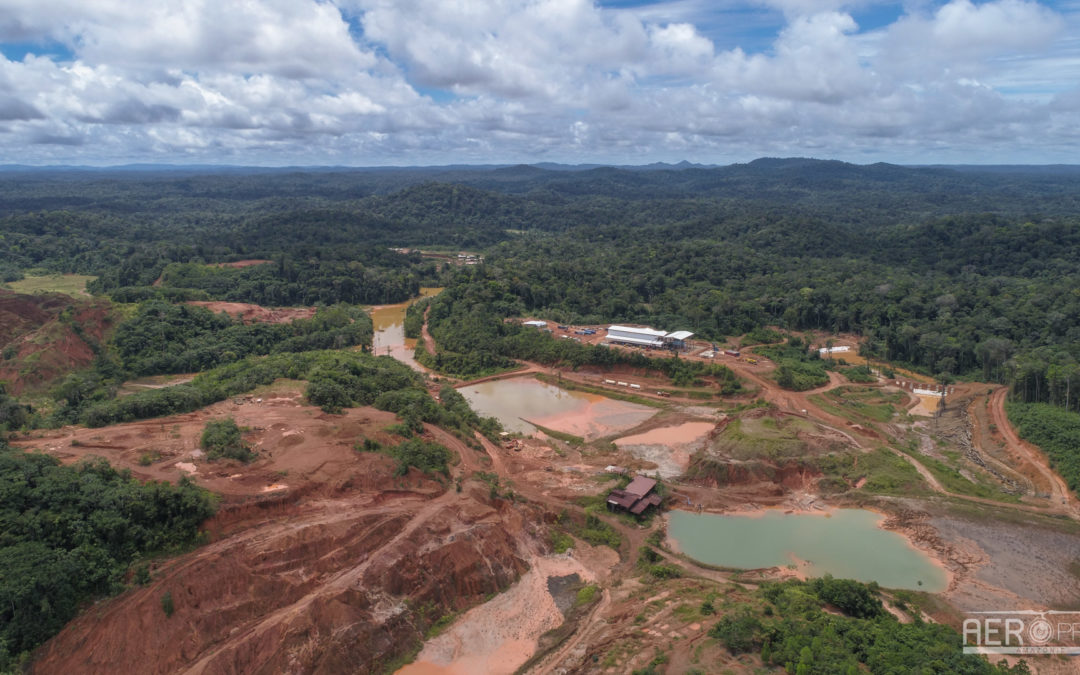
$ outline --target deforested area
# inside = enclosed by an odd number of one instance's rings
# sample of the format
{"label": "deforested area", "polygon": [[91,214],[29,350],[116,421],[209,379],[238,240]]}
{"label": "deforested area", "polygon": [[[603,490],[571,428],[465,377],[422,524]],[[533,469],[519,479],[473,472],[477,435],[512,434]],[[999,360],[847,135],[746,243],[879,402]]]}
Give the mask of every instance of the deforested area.
{"label": "deforested area", "polygon": [[1063,611],[1080,605],[1080,528],[1071,439],[1080,411],[1071,383],[1077,358],[1079,189],[1068,172],[1056,174],[764,160],[719,168],[354,171],[227,173],[38,171],[0,179],[4,272],[0,415],[4,485],[0,622],[2,669],[29,672],[870,672],[1061,672],[1062,662],[1036,654],[1006,661],[963,652],[965,618],[995,605]]}

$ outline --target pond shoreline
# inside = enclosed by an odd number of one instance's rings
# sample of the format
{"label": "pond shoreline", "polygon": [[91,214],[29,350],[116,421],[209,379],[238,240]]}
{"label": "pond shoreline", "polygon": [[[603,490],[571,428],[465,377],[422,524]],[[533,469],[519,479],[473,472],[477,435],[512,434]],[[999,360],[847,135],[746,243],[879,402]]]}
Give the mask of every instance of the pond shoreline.
{"label": "pond shoreline", "polygon": [[[821,568],[838,567],[850,570],[853,559],[861,555],[866,556],[868,566],[875,571],[857,575],[864,581],[876,580],[883,586],[943,593],[955,584],[956,576],[935,548],[920,548],[916,539],[902,527],[889,527],[896,524],[890,515],[874,509],[850,509],[828,506],[804,511],[764,507],[726,511],[721,513],[692,511],[677,509],[665,515],[668,534],[665,544],[672,550],[707,565],[747,570],[760,569],[794,570],[796,577],[821,576],[829,572],[838,577],[855,575]],[[704,523],[692,526],[685,522],[673,528],[673,519],[703,516],[718,519],[710,526],[721,533],[710,532],[711,540],[739,541],[739,552],[713,551],[703,555],[701,541],[705,536],[697,532],[693,541],[687,541],[687,534],[673,534],[673,530],[689,527],[702,528]],[[910,558],[903,566],[885,573],[885,582],[872,577],[880,574],[881,563],[872,561],[879,550],[901,543],[919,558]],[[843,538],[857,535],[859,528],[868,528],[872,523],[857,521],[835,524],[841,529],[834,532],[820,520],[836,518],[859,519],[853,512],[873,515],[872,530],[865,529],[859,540],[872,539],[864,544],[848,542],[848,547],[841,546]],[[766,550],[760,555],[773,558],[763,564],[745,565],[745,547],[756,545]],[[833,537],[836,547],[810,554],[798,549],[819,546],[818,537]],[[797,530],[783,519],[811,515],[815,524],[809,530],[804,522]],[[917,564],[927,564],[926,570],[915,574],[911,582],[896,585],[895,579],[914,574],[907,568]],[[922,578],[931,568],[940,579],[940,587],[931,579]],[[872,531],[895,535],[897,539],[873,538]],[[745,519],[746,523],[757,521],[752,533],[745,525],[731,519]],[[788,536],[791,542],[782,546],[776,540]],[[897,566],[897,559],[886,557],[885,562]],[[819,557],[826,562],[819,563],[812,559]],[[739,558],[733,563],[732,554]],[[829,555],[837,556],[829,561]]]}

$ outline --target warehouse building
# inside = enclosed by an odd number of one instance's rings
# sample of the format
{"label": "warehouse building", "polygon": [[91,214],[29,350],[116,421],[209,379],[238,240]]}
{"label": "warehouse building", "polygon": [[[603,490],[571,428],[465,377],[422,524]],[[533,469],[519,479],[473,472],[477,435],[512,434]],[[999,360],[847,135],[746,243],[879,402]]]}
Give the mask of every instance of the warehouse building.
{"label": "warehouse building", "polygon": [[612,325],[608,329],[606,338],[608,342],[619,344],[656,348],[684,349],[686,340],[694,334],[688,331],[677,331],[672,333],[646,328]]}

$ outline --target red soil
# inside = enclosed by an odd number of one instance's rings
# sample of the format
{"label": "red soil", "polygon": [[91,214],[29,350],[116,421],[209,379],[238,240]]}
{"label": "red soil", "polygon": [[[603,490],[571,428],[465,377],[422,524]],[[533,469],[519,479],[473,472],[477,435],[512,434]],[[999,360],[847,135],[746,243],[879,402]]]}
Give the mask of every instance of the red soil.
{"label": "red soil", "polygon": [[[100,428],[68,427],[13,441],[15,446],[40,449],[70,464],[91,455],[105,457],[112,465],[130,469],[138,478],[174,481],[187,474],[205,488],[224,495],[259,495],[274,487],[296,489],[311,485],[335,488],[358,462],[353,446],[359,439],[370,438],[389,443],[394,439],[382,429],[396,422],[394,414],[369,408],[353,409],[342,415],[326,415],[318,409],[303,404],[301,388],[285,382],[261,393],[224,401],[191,413]],[[232,416],[240,426],[250,428],[244,438],[260,456],[248,466],[232,461],[208,462],[198,448],[203,428],[208,420]]]}
{"label": "red soil", "polygon": [[253,304],[216,301],[188,301],[186,304],[207,308],[216,313],[224,312],[247,323],[290,323],[298,319],[307,319],[313,317],[316,311],[316,307],[295,307],[273,308]]}
{"label": "red soil", "polygon": [[[215,543],[157,565],[151,582],[83,613],[37,653],[33,672],[237,673],[242,672],[381,672],[386,663],[420,640],[426,627],[446,612],[464,610],[507,587],[527,569],[527,560],[546,546],[537,539],[550,516],[541,505],[490,499],[487,486],[469,478],[478,467],[476,452],[446,432],[429,426],[427,435],[457,452],[463,461],[452,471],[464,480],[461,493],[414,471],[395,477],[393,462],[385,455],[357,453],[352,446],[363,438],[394,442],[384,430],[395,416],[371,409],[355,409],[337,417],[302,404],[296,385],[282,382],[260,396],[224,402],[191,414],[100,429],[65,428],[16,445],[40,448],[69,462],[88,455],[103,455],[117,466],[131,468],[139,477],[176,479],[185,473],[178,463],[194,464],[193,480],[224,496],[218,515],[203,525]],[[260,457],[250,465],[192,457],[192,447],[207,419],[228,414],[252,429],[244,437],[258,448]],[[165,457],[146,468],[138,464],[138,457],[152,447]],[[160,598],[170,592],[177,610],[171,618],[164,615]]]}
{"label": "red soil", "polygon": [[10,392],[20,394],[28,390],[39,388],[68,373],[89,366],[95,358],[91,343],[101,343],[113,324],[108,302],[80,300],[61,294],[25,295],[0,290],[0,347],[10,358],[0,359],[0,379],[8,382]]}

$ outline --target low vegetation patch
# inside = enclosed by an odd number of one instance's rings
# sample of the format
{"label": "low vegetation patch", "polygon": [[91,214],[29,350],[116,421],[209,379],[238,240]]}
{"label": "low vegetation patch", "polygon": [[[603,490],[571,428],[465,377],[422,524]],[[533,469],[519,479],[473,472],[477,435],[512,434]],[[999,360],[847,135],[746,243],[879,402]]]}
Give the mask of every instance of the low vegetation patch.
{"label": "low vegetation patch", "polygon": [[304,380],[308,382],[307,397],[312,404],[332,408],[371,405],[380,393],[404,389],[424,390],[419,376],[407,366],[395,360],[352,351],[311,351],[246,358],[233,364],[216,367],[197,376],[191,383],[140,392],[121,398],[109,399],[106,385],[98,375],[71,376],[56,393],[65,402],[55,416],[54,423],[80,422],[95,427],[148,418],[189,412],[224,399],[251,391],[280,379]]}
{"label": "low vegetation patch", "polygon": [[840,453],[826,455],[813,460],[815,466],[823,475],[818,484],[818,490],[824,494],[846,492],[865,479],[860,490],[872,493],[891,495],[910,495],[928,492],[929,488],[916,469],[901,457],[885,448],[879,448],[867,453]]}
{"label": "low vegetation patch", "polygon": [[6,287],[18,293],[31,294],[55,292],[77,297],[87,295],[86,290],[87,284],[95,280],[96,276],[73,274],[50,274],[37,276],[29,275],[23,276],[18,274],[22,279],[14,279],[7,283]]}
{"label": "low vegetation patch", "polygon": [[208,421],[200,438],[200,445],[210,460],[227,459],[234,459],[246,463],[254,460],[257,456],[244,441],[242,437],[242,431],[232,417]]}
{"label": "low vegetation patch", "polygon": [[829,412],[859,423],[872,422],[890,422],[901,407],[907,396],[899,392],[886,393],[879,389],[853,386],[843,386],[824,393],[811,395],[810,400]]}
{"label": "low vegetation patch", "polygon": [[826,371],[827,364],[821,359],[817,351],[809,351],[809,347],[799,336],[791,336],[786,344],[760,347],[756,351],[774,361],[777,365],[772,378],[783,388],[796,391],[803,391],[816,388],[827,384],[829,380]]}
{"label": "low vegetation patch", "polygon": [[642,573],[655,580],[662,580],[678,578],[684,575],[682,569],[676,565],[667,562],[664,557],[650,546],[645,545],[640,548],[637,566]]}
{"label": "low vegetation patch", "polygon": [[582,522],[573,517],[566,511],[562,512],[557,521],[557,527],[594,546],[605,545],[618,551],[623,539],[616,529],[599,517],[604,507],[596,505],[590,505],[585,508],[585,516]]}
{"label": "low vegetation patch", "polygon": [[769,667],[800,675],[865,673],[880,674],[928,672],[968,673],[974,675],[1027,675],[1030,671],[1023,661],[1012,667],[1004,661],[994,665],[981,656],[962,654],[960,634],[946,625],[917,621],[903,625],[883,608],[876,585],[826,577],[820,579],[762,584],[749,602],[738,602],[710,629],[709,634],[721,642],[731,654],[755,653]]}
{"label": "low vegetation patch", "polygon": [[396,475],[405,475],[411,466],[425,473],[437,473],[448,475],[448,465],[452,457],[452,453],[442,445],[417,438],[410,438],[394,446],[383,446],[382,451],[397,461]]}

